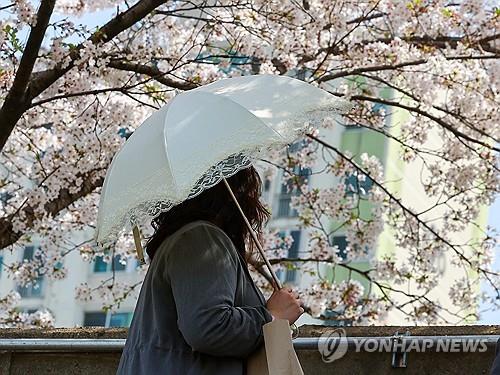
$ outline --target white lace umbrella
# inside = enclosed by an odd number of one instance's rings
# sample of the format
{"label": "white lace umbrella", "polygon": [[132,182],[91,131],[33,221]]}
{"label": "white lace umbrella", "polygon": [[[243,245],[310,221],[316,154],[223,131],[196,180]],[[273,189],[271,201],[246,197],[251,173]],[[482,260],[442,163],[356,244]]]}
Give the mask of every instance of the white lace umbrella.
{"label": "white lace umbrella", "polygon": [[107,172],[102,190],[97,221],[96,240],[100,246],[112,246],[123,229],[132,227],[139,252],[139,258],[143,261],[137,226],[145,223],[183,201],[197,195],[244,168],[250,166],[253,158],[257,158],[270,148],[282,147],[294,141],[310,125],[316,124],[333,111],[346,110],[348,104],[323,90],[293,78],[273,75],[260,75],[226,79],[177,95],[166,105],[154,113],[134,132],[114,158]]}

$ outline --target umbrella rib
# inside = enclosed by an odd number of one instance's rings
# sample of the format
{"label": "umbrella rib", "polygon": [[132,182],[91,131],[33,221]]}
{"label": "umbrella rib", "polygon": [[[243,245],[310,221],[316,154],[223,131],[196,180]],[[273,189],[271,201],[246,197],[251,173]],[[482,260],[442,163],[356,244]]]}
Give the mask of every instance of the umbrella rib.
{"label": "umbrella rib", "polygon": [[169,171],[173,182],[173,185],[177,191],[177,187],[178,188],[176,180],[169,156],[169,152],[167,144],[167,136],[166,125],[170,107],[176,98],[177,96],[173,98],[170,101],[166,110],[162,134],[163,132],[163,143],[166,159],[168,166]]}

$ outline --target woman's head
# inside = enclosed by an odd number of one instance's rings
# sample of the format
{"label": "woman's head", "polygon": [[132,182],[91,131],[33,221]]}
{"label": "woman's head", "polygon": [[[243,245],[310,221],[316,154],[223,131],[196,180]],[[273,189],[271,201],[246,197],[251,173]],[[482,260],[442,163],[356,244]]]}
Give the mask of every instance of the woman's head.
{"label": "woman's head", "polygon": [[[223,181],[197,196],[187,200],[162,214],[152,221],[155,232],[149,239],[146,246],[146,251],[151,259],[162,242],[169,236],[184,225],[197,220],[204,220],[209,221],[221,228],[231,239],[237,249],[242,255],[246,255],[245,244],[250,235],[249,231],[236,205],[232,199]],[[254,229],[259,234],[270,215],[260,201],[261,189],[261,180],[254,167],[249,167],[238,172],[227,180],[243,211]]]}

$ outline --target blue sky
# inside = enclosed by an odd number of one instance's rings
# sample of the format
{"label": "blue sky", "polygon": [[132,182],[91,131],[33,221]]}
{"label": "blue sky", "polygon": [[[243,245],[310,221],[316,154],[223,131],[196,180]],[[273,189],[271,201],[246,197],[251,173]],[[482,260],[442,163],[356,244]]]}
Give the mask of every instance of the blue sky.
{"label": "blue sky", "polygon": [[[57,13],[53,13],[51,19],[51,23],[57,22],[62,20],[67,19],[77,25],[81,24],[86,26],[89,30],[103,25],[113,17],[116,13],[116,9],[110,8],[108,9],[101,10],[91,13],[85,13],[82,17],[68,16]],[[21,30],[19,30],[17,35],[20,40],[26,42],[28,35],[29,30],[26,26]],[[82,39],[72,38],[71,37],[64,40],[67,42],[73,43],[81,40]],[[0,14],[0,18],[7,18],[7,12],[3,10]],[[50,28],[47,34],[50,35]]]}

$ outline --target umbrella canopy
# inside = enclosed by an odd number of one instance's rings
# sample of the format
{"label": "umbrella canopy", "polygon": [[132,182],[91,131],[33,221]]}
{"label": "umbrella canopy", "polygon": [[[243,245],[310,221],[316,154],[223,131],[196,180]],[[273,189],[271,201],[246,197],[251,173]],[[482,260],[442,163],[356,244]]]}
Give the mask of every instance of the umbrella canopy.
{"label": "umbrella canopy", "polygon": [[226,79],[177,95],[166,105],[154,113],[140,125],[115,156],[108,170],[102,189],[97,221],[96,240],[101,246],[109,246],[114,243],[123,229],[147,222],[185,200],[195,196],[226,178],[251,165],[252,160],[270,148],[281,147],[294,141],[309,125],[313,125],[335,111],[345,110],[350,105],[323,90],[299,80],[283,76],[259,75]]}

